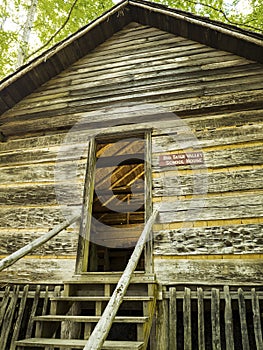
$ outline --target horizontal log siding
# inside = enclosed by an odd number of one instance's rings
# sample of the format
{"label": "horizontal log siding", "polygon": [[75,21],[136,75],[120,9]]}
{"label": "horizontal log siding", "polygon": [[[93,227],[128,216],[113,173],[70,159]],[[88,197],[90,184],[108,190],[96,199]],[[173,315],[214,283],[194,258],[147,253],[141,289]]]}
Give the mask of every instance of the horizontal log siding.
{"label": "horizontal log siding", "polygon": [[[88,55],[51,80],[0,117],[0,129],[8,138],[7,142],[0,143],[0,228],[1,246],[0,255],[4,257],[40,235],[64,219],[57,196],[59,192],[54,176],[58,153],[68,130],[77,122],[81,121],[80,129],[72,139],[61,167],[66,174],[72,163],[76,164],[75,187],[72,189],[72,178],[62,179],[59,189],[70,207],[80,208],[86,160],[86,151],[79,157],[80,146],[79,139],[84,127],[95,135],[110,128],[112,131],[152,127],[153,169],[153,206],[161,204],[159,221],[155,226],[155,251],[158,274],[165,274],[158,263],[162,257],[191,256],[215,254],[262,254],[262,120],[263,74],[262,65],[247,60],[227,52],[222,52],[190,40],[141,25],[132,24],[119,32]],[[73,273],[76,250],[78,227],[75,225],[22,261],[4,272],[3,279],[18,278],[17,267],[22,280],[46,280],[61,279]],[[201,170],[190,166],[175,167],[159,167],[159,156],[168,152],[177,153],[183,149],[192,150],[193,135],[198,139],[200,150],[204,153],[205,168]],[[199,197],[204,198],[205,209],[198,214],[194,221],[188,223],[189,204],[198,209],[200,202]],[[192,190],[197,180],[200,192],[207,179],[206,196]],[[155,106],[162,106],[168,111],[161,120]],[[186,122],[191,132],[185,131],[175,114]],[[121,124],[133,124],[122,128]],[[165,281],[171,277],[163,275]]]}

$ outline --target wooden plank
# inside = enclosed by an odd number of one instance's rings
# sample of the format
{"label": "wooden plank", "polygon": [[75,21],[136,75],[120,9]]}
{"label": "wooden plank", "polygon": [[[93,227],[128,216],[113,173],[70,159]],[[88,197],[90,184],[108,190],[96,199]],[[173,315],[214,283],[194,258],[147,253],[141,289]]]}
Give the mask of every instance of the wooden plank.
{"label": "wooden plank", "polygon": [[231,298],[229,290],[229,286],[224,286],[225,304],[225,311],[224,315],[225,321],[225,329],[226,349],[229,350],[234,350],[234,340],[233,323],[232,306],[231,302]]}
{"label": "wooden plank", "polygon": [[217,193],[237,191],[257,189],[261,188],[263,172],[263,169],[255,169],[247,170],[226,168],[226,172],[213,172],[211,173],[207,172],[203,174],[202,173],[190,175],[181,175],[179,171],[178,172],[170,170],[163,173],[158,174],[159,178],[153,179],[153,191],[154,197],[167,197],[185,195],[189,195],[193,193],[193,188],[196,188],[195,193],[201,193],[205,188],[208,193]]}
{"label": "wooden plank", "polygon": [[43,303],[42,314],[43,316],[47,314],[49,301],[49,286],[46,286],[44,299]]}
{"label": "wooden plank", "polygon": [[25,308],[28,301],[28,299],[29,285],[26,285],[23,290],[23,294],[21,298],[20,303],[18,314],[16,320],[10,345],[10,350],[15,350],[16,348],[15,342],[18,340],[21,326],[25,311]]}
{"label": "wooden plank", "polygon": [[0,347],[1,349],[5,349],[6,347],[9,335],[13,322],[13,320],[17,303],[19,291],[19,286],[14,286],[12,296],[8,307],[4,316],[4,320],[2,324],[2,327],[0,341]]}
{"label": "wooden plank", "polygon": [[[145,208],[144,219],[145,223],[150,218],[152,211],[152,139],[151,132],[145,132],[145,140],[144,173],[144,204]],[[153,242],[152,231],[149,238],[149,239],[145,247],[145,270],[150,273],[154,272],[153,259]]]}
{"label": "wooden plank", "polygon": [[[31,148],[27,149],[22,152],[15,152],[11,151],[10,153],[6,152],[0,153],[1,166],[19,165],[23,165],[28,166],[28,164],[35,164],[42,163],[53,162],[54,166],[59,166],[63,169],[65,162],[70,161],[74,161],[79,162],[80,154],[81,153],[86,150],[86,143],[80,140],[79,144],[67,144],[67,153],[63,152],[62,148],[63,144],[59,147],[60,146],[53,146],[42,148],[33,149]],[[27,123],[23,123],[24,126]],[[62,163],[62,166],[59,164]]]}
{"label": "wooden plank", "polygon": [[[173,202],[171,201],[167,202],[163,202],[160,208],[159,223],[164,223],[188,221],[205,220],[213,220],[228,219],[243,218],[262,217],[262,209],[263,199],[261,192],[257,195],[255,194],[251,195],[227,196],[224,198],[221,196],[208,197],[204,199],[202,197],[198,198],[186,199],[179,200],[175,197]],[[200,208],[202,205],[202,210],[200,213]]]}
{"label": "wooden plank", "polygon": [[59,202],[62,203],[66,203],[69,205],[81,205],[81,197],[80,195],[83,191],[81,182],[77,186],[68,184],[55,184],[50,185],[42,184],[34,184],[22,186],[16,186],[12,185],[7,187],[2,188],[0,187],[1,205],[20,205],[22,206],[37,205],[41,206],[43,203],[51,205],[55,205]]}
{"label": "wooden plank", "polygon": [[[48,322],[57,322],[70,321],[79,323],[83,323],[88,322],[95,323],[99,321],[101,317],[101,315],[97,316],[86,316],[74,315],[70,315],[70,311],[69,314],[65,315],[53,315],[39,316],[35,316],[34,319],[35,321]],[[120,323],[143,323],[147,322],[149,318],[148,317],[140,316],[116,316],[113,322]]]}
{"label": "wooden plank", "polygon": [[169,309],[169,349],[177,350],[177,309],[176,292],[176,288],[172,287],[169,290],[170,294]]}
{"label": "wooden plank", "polygon": [[197,287],[197,295],[198,301],[197,300],[198,311],[197,309],[198,315],[198,350],[205,350],[205,330],[204,311],[203,293],[203,289],[199,287],[198,289]]}
{"label": "wooden plank", "polygon": [[247,320],[246,315],[247,311],[245,301],[244,293],[242,289],[243,288],[238,288],[238,300],[239,310],[239,314],[241,329],[242,342],[243,350],[250,350],[249,340],[248,335]]}
{"label": "wooden plank", "polygon": [[261,321],[260,310],[259,301],[255,288],[251,288],[252,304],[253,318],[254,330],[255,338],[257,350],[259,350],[263,348],[262,332],[261,325]]}
{"label": "wooden plank", "polygon": [[250,254],[253,252],[261,253],[263,252],[260,245],[260,239],[263,228],[263,224],[235,224],[229,225],[226,223],[215,222],[215,224],[205,224],[200,227],[192,227],[190,228],[182,224],[180,229],[154,229],[154,251],[155,255],[160,255],[167,256],[178,255],[217,254]]}
{"label": "wooden plank", "polygon": [[167,315],[168,315],[169,311],[168,300],[162,299],[157,305],[157,317],[156,332],[157,330],[156,338],[156,342],[158,345],[157,349],[166,349],[168,348],[169,340],[169,323]]}
{"label": "wooden plank", "polygon": [[191,350],[192,348],[192,338],[191,319],[191,291],[189,288],[185,288],[184,292],[183,307],[183,314],[184,334],[184,350]]}
{"label": "wooden plank", "polygon": [[[30,186],[42,187],[55,185],[55,177],[56,163],[50,164],[43,163],[39,160],[41,162],[35,164],[34,162],[29,165],[12,165],[10,162],[10,166],[1,168],[0,181],[1,179],[1,189],[8,187],[23,187]],[[66,162],[63,166],[59,164],[59,169],[65,173],[69,175],[68,182],[73,180],[77,183],[82,183],[84,178],[85,165],[81,162],[76,161],[75,165],[77,169],[75,174],[74,179],[70,175],[70,171],[72,171],[72,162]]]}
{"label": "wooden plank", "polygon": [[[17,346],[23,346],[28,347],[33,346],[39,348],[49,346],[54,347],[54,346],[68,349],[71,348],[82,349],[85,344],[86,340],[76,339],[59,339],[51,338],[53,339],[43,338],[31,338],[29,339],[21,340],[17,342]],[[143,346],[143,342],[121,341],[106,341],[101,348],[103,350],[141,350]]]}
{"label": "wooden plank", "polygon": [[35,295],[33,302],[33,303],[29,317],[29,319],[26,332],[26,338],[30,338],[32,335],[33,330],[34,318],[36,314],[39,301],[40,293],[40,285],[37,285]]}
{"label": "wooden plank", "polygon": [[263,265],[262,260],[259,255],[257,259],[242,259],[240,255],[235,259],[233,259],[233,255],[230,259],[222,259],[222,255],[219,255],[217,259],[212,256],[208,259],[198,259],[197,256],[192,260],[185,256],[175,258],[172,256],[155,256],[154,260],[156,277],[158,282],[164,285],[171,285],[175,283],[182,284],[187,284],[214,285],[219,283],[218,279],[220,275],[220,285],[225,284],[238,286],[245,285],[261,285],[263,281],[262,271]]}
{"label": "wooden plank", "polygon": [[221,350],[220,328],[220,303],[219,290],[215,288],[212,288],[211,303],[211,312],[212,332],[212,346],[213,350]]}
{"label": "wooden plank", "polygon": [[1,327],[4,320],[4,315],[5,315],[9,300],[10,296],[10,286],[7,285],[5,288],[4,294],[1,301],[0,314],[0,327]]}
{"label": "wooden plank", "polygon": [[85,178],[83,198],[82,211],[80,229],[78,247],[77,253],[76,268],[76,273],[87,271],[88,266],[89,252],[89,241],[91,224],[92,214],[92,204],[93,200],[95,179],[96,155],[96,142],[94,137],[89,140],[89,146]]}
{"label": "wooden plank", "polygon": [[[192,126],[194,122],[190,120],[190,125],[188,124],[189,129],[186,130],[182,121],[182,125],[180,125],[178,120],[178,126],[174,121],[174,127],[159,129],[155,128],[153,132],[153,153],[159,153],[173,151],[178,149],[178,145],[182,145],[186,148],[195,144],[199,147],[212,147],[226,145],[236,144],[246,142],[253,142],[262,140],[262,136],[263,126],[261,122],[255,125],[241,125],[237,128],[234,124],[232,127],[209,130],[210,129],[193,130]],[[239,124],[239,120],[237,120],[235,124]],[[206,120],[208,123],[208,118]]]}

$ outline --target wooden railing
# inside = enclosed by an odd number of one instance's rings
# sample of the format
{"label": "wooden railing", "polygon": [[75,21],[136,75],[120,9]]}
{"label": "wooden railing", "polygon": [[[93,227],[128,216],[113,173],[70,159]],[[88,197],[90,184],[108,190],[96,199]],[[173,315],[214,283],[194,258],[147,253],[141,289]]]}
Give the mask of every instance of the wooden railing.
{"label": "wooden railing", "polygon": [[109,332],[115,317],[124,297],[128,287],[134,271],[135,270],[146,243],[152,230],[153,225],[156,219],[159,210],[155,210],[152,214],[147,222],[141,235],[138,241],[127,265],[105,309],[99,321],[93,331],[90,337],[83,350],[100,350]]}
{"label": "wooden railing", "polygon": [[73,216],[69,219],[58,225],[47,233],[25,246],[13,253],[9,256],[5,258],[0,261],[0,271],[12,265],[17,261],[45,243],[55,236],[63,230],[79,219],[80,216],[74,215],[76,216]]}

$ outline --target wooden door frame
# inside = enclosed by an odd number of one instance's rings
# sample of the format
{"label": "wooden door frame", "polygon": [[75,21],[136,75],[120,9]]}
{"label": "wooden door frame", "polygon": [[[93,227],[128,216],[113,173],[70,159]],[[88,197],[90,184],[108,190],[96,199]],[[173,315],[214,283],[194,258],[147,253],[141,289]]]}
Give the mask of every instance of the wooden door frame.
{"label": "wooden door frame", "polygon": [[[144,130],[128,131],[112,133],[100,134],[90,139],[89,143],[87,161],[83,198],[82,212],[78,243],[75,273],[80,274],[88,271],[90,233],[92,216],[92,208],[94,192],[96,161],[96,143],[106,138],[109,140],[120,139],[127,137],[135,137],[139,135],[143,135],[145,142],[145,157],[144,161],[145,177],[145,189],[144,193],[145,209],[145,222],[148,220],[152,212],[152,171],[151,167],[152,161],[151,133],[153,129],[142,129]],[[152,253],[153,247],[152,238],[146,243],[145,254],[145,272],[153,272],[153,260]]]}

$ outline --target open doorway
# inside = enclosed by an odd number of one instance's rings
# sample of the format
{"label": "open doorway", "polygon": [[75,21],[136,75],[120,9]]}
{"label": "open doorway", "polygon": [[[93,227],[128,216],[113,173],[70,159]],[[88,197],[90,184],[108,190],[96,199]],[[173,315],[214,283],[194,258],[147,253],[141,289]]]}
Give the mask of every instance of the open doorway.
{"label": "open doorway", "polygon": [[[90,229],[88,251],[87,271],[123,271],[126,266],[144,226],[145,218],[145,164],[146,142],[144,134],[139,136],[126,138],[107,140],[100,139],[96,140],[94,149],[95,153],[94,179],[93,181],[94,187],[92,196]],[[137,270],[144,270],[145,266],[144,254],[140,260]]]}

